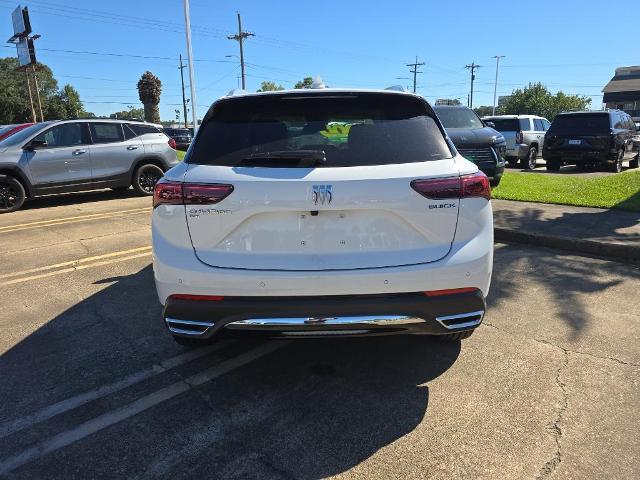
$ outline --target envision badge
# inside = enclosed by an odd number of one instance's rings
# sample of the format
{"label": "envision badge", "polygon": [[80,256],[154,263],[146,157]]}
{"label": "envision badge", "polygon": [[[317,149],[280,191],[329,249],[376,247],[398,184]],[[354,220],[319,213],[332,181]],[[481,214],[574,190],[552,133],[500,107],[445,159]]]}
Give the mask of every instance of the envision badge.
{"label": "envision badge", "polygon": [[312,199],[315,205],[327,205],[331,204],[332,200],[332,185],[313,185],[312,190]]}

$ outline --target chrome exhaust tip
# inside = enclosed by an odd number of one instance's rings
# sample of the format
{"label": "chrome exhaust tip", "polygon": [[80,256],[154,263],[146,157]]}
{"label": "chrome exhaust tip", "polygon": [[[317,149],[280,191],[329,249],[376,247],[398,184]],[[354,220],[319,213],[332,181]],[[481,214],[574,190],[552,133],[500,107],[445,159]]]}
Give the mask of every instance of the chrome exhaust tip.
{"label": "chrome exhaust tip", "polygon": [[170,332],[178,335],[199,336],[204,334],[208,329],[214,325],[214,322],[197,321],[177,319],[168,317],[164,319]]}
{"label": "chrome exhaust tip", "polygon": [[442,316],[436,317],[436,319],[441,325],[450,330],[454,330],[474,327],[479,325],[482,321],[485,312],[483,311],[478,311],[459,314]]}

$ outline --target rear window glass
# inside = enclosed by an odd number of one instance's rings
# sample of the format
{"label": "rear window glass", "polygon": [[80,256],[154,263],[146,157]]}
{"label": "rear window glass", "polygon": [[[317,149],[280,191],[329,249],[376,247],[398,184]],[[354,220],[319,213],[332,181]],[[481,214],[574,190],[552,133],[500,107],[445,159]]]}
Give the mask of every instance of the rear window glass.
{"label": "rear window glass", "polygon": [[520,130],[524,131],[528,131],[532,130],[531,125],[530,119],[528,118],[520,118],[519,120]]}
{"label": "rear window glass", "polygon": [[90,125],[92,137],[94,143],[106,143],[119,142],[123,140],[123,131],[120,123],[91,123]]}
{"label": "rear window glass", "polygon": [[579,135],[602,134],[610,131],[609,114],[578,114],[576,115],[560,115],[555,118],[549,130],[555,134],[572,134]]}
{"label": "rear window glass", "polygon": [[455,128],[463,128],[472,129],[483,128],[484,125],[477,115],[471,110],[467,108],[453,107],[455,108],[447,107],[440,107],[442,108],[435,107],[435,111],[443,125],[446,129]]}
{"label": "rear window glass", "polygon": [[408,163],[451,158],[451,152],[437,123],[428,113],[424,103],[413,97],[388,94],[316,94],[312,95],[274,95],[231,99],[220,102],[206,118],[199,132],[188,161],[192,163],[226,166],[300,167],[341,167]]}
{"label": "rear window glass", "polygon": [[516,131],[520,131],[520,127],[518,119],[488,119],[487,121],[493,122],[495,126],[495,130],[502,132]]}
{"label": "rear window glass", "polygon": [[136,135],[150,134],[154,134],[161,133],[160,129],[157,127],[149,125],[131,124],[127,125],[131,128]]}

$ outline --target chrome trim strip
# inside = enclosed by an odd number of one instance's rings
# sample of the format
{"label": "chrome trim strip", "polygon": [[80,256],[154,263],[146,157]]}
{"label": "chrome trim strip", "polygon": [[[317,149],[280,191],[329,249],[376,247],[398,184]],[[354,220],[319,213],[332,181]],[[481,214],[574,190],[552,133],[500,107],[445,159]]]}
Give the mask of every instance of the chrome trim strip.
{"label": "chrome trim strip", "polygon": [[183,335],[195,336],[199,336],[204,334],[204,332],[195,331],[176,328],[169,326],[168,328],[170,332]]}
{"label": "chrome trim strip", "polygon": [[420,322],[424,320],[418,318],[402,315],[378,315],[376,316],[329,317],[304,317],[262,318],[248,319],[235,321],[226,325],[226,327],[259,326],[314,326],[333,325],[382,324],[397,325]]}
{"label": "chrome trim strip", "polygon": [[171,323],[181,324],[188,325],[192,325],[204,327],[210,327],[214,325],[214,323],[210,322],[195,321],[187,320],[176,319],[167,317],[165,320],[166,322]]}
{"label": "chrome trim strip", "polygon": [[279,332],[283,335],[290,336],[322,336],[341,335],[345,335],[362,334],[370,332],[372,330],[362,329],[356,329],[352,330],[329,330],[291,331],[287,331]]}
{"label": "chrome trim strip", "polygon": [[[436,317],[436,319],[440,324],[446,328],[451,330],[470,327],[479,325],[483,318],[485,311],[474,311],[476,312],[471,312],[460,314],[451,315]],[[467,318],[472,318],[477,317],[479,318],[462,323],[457,323],[453,325],[447,325],[444,321],[451,320]]]}

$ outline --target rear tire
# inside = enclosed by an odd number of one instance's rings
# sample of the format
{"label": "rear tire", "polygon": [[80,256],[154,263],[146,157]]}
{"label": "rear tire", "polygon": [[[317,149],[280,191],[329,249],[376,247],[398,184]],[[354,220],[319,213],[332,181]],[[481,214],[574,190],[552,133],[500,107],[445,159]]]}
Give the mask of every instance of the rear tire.
{"label": "rear tire", "polygon": [[608,165],[608,170],[614,173],[618,173],[622,172],[623,165],[624,151],[624,150],[620,149],[619,153],[617,158],[613,164]]}
{"label": "rear tire", "polygon": [[497,187],[499,184],[501,180],[501,178],[497,179],[494,179],[490,180],[490,186],[493,188]]}
{"label": "rear tire", "polygon": [[133,182],[133,187],[138,195],[147,196],[153,195],[154,187],[157,182],[163,177],[164,173],[161,168],[154,164],[144,164],[139,166],[134,173]]}
{"label": "rear tire", "polygon": [[468,330],[464,331],[455,333],[440,335],[437,336],[438,340],[444,342],[453,342],[462,340],[468,338],[473,334],[475,330]]}
{"label": "rear tire", "polygon": [[549,171],[553,171],[556,172],[560,170],[560,163],[558,162],[551,161],[547,161],[546,165],[546,169]]}
{"label": "rear tire", "polygon": [[18,180],[11,176],[5,175],[0,175],[0,213],[9,213],[18,210],[23,205],[26,198],[26,193],[24,187]]}
{"label": "rear tire", "polygon": [[638,168],[639,164],[640,154],[639,152],[633,159],[629,161],[629,168]]}
{"label": "rear tire", "polygon": [[187,338],[183,337],[173,336],[174,341],[179,345],[192,348],[196,348],[204,346],[208,343],[205,340],[193,338]]}
{"label": "rear tire", "polygon": [[536,168],[537,162],[536,164],[537,158],[537,150],[535,146],[532,146],[529,150],[529,152],[526,158],[522,160],[523,168],[527,169],[528,170],[532,170]]}

